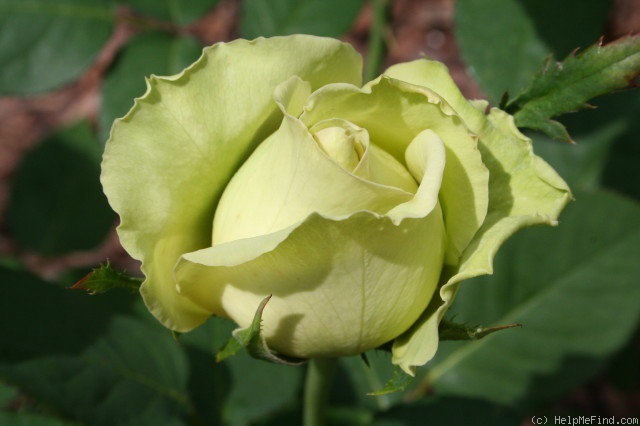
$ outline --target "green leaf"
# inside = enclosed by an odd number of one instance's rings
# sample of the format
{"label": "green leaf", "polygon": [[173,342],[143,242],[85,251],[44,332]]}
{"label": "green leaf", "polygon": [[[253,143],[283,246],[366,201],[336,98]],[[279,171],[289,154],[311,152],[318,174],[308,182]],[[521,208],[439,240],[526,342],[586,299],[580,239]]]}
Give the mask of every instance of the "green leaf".
{"label": "green leaf", "polygon": [[283,356],[276,353],[270,350],[261,332],[262,322],[262,314],[266,305],[271,298],[271,295],[262,300],[256,311],[254,318],[249,327],[245,328],[239,328],[233,331],[232,336],[225,345],[218,353],[216,357],[217,361],[219,362],[229,357],[237,354],[240,350],[245,349],[254,358],[263,360],[278,364],[291,365],[300,365],[306,361]]}
{"label": "green leaf", "polygon": [[[521,327],[521,324],[512,324],[485,328],[480,326],[470,327],[444,319],[440,322],[438,332],[440,340],[477,340],[485,337],[498,331],[516,327]],[[405,390],[412,382],[414,377],[409,375],[400,368],[396,366],[394,366],[391,378],[387,380],[384,386],[379,385],[379,373],[376,368],[372,368],[366,361],[368,370],[365,374],[368,384],[375,386],[375,390],[366,392],[368,396],[373,396],[380,397]],[[392,400],[388,399],[381,399],[378,401],[380,409],[385,409],[389,407]],[[363,374],[351,374],[357,378]],[[366,356],[365,360],[369,360]]]}
{"label": "green leaf", "polygon": [[549,63],[539,72],[526,90],[507,104],[506,110],[514,115],[517,125],[542,131],[557,139],[570,140],[564,126],[549,119],[558,115],[588,107],[586,102],[591,99],[627,87],[636,76],[640,74],[640,36],[628,36],[606,45],[599,43],[588,48],[581,53],[569,55],[562,63]]}
{"label": "green leaf", "polygon": [[124,116],[133,105],[133,99],[143,95],[145,91],[145,77],[152,74],[159,75],[169,75],[177,73],[195,60],[201,52],[202,46],[196,40],[185,37],[175,37],[167,34],[156,32],[150,32],[141,34],[128,43],[120,54],[114,66],[107,75],[102,86],[102,102],[99,119],[101,140],[106,140],[113,122],[116,118]]}
{"label": "green leaf", "polygon": [[539,68],[545,57],[551,55],[564,56],[577,46],[585,46],[601,35],[611,4],[610,0],[563,0],[561,7],[556,0],[458,0],[456,4],[456,37],[463,57],[469,66],[469,70],[490,100],[497,105],[505,91],[513,94],[518,92],[530,82],[531,77]]}
{"label": "green leaf", "polygon": [[561,4],[554,0],[519,0],[524,8],[528,17],[532,20],[537,37],[547,46],[556,57],[564,57],[574,50],[577,46],[586,46],[602,35],[606,28],[609,13],[613,6],[614,0],[563,0]]}
{"label": "green leaf", "polygon": [[52,2],[48,0],[0,0],[0,65],[0,94],[32,94],[53,89],[63,84],[71,82],[82,74],[90,65],[111,33],[115,17],[111,0],[86,0],[82,1],[64,0]]}
{"label": "green leaf", "polygon": [[69,289],[76,289],[85,290],[92,294],[97,294],[106,292],[114,288],[124,288],[133,293],[137,293],[142,282],[142,278],[132,277],[127,275],[123,272],[113,269],[108,261],[95,269],[73,285]]}
{"label": "green leaf", "polygon": [[563,120],[577,144],[561,144],[538,132],[530,132],[536,153],[550,163],[574,190],[593,190],[603,186],[640,198],[640,169],[636,166],[640,160],[640,146],[634,142],[640,138],[640,121],[636,120],[640,112],[640,97],[638,92],[627,90],[596,99],[593,103],[597,108],[585,110],[579,114],[568,114]]}
{"label": "green leaf", "polygon": [[417,424],[423,424],[415,421],[422,418],[426,424],[454,426],[466,426],[470,424],[500,426],[510,426],[521,424],[521,418],[507,409],[479,400],[463,398],[437,397],[431,397],[415,403],[395,407],[377,416],[371,426],[401,426]]}
{"label": "green leaf", "polygon": [[0,407],[7,407],[11,400],[13,400],[17,395],[16,390],[0,381]]}
{"label": "green leaf", "polygon": [[3,301],[3,311],[12,324],[3,328],[3,337],[0,341],[0,379],[20,389],[34,400],[67,419],[94,425],[135,425],[156,424],[179,425],[193,410],[186,390],[188,366],[180,348],[167,332],[157,324],[148,325],[123,313],[130,312],[130,297],[121,297],[116,293],[95,298],[43,282],[23,272],[0,269],[0,296]]}
{"label": "green leaf", "polygon": [[0,412],[0,424],[15,426],[77,426],[76,423],[64,421],[38,414],[19,412],[20,413]]}
{"label": "green leaf", "polygon": [[301,403],[298,399],[302,378],[303,369],[286,365],[281,365],[258,361],[252,358],[245,353],[241,353],[221,363],[229,368],[230,379],[233,386],[228,392],[223,411],[223,419],[224,423],[232,426],[253,424],[258,420],[289,406],[295,406]]}
{"label": "green leaf", "polygon": [[546,45],[538,38],[534,24],[526,12],[520,0],[461,0],[456,3],[456,38],[459,43],[462,55],[468,64],[471,75],[476,79],[491,101],[497,103],[504,92],[513,92],[525,86],[542,61],[550,52]]}
{"label": "green leaf", "polygon": [[76,250],[90,249],[102,242],[113,225],[115,217],[102,193],[99,181],[100,167],[100,146],[93,136],[88,123],[83,122],[53,135],[40,143],[34,150],[26,155],[13,178],[13,185],[10,196],[7,218],[8,225],[17,242],[23,247],[34,250],[44,255],[57,255]]}
{"label": "green leaf", "polygon": [[546,160],[567,182],[570,187],[575,190],[591,190],[599,188],[607,163],[607,155],[611,148],[615,138],[623,135],[626,125],[625,120],[613,120],[598,129],[586,134],[579,134],[571,132],[578,144],[560,144],[545,135],[536,132],[529,135],[532,139],[537,154]]}
{"label": "green leaf", "polygon": [[4,268],[12,270],[18,270],[22,269],[22,262],[17,259],[13,257],[5,256],[0,255],[0,268]]}
{"label": "green leaf", "polygon": [[248,0],[243,2],[243,12],[240,24],[241,34],[247,38],[253,38],[261,36],[289,35],[298,33],[332,37],[338,37],[344,34],[353,23],[365,0]]}
{"label": "green leaf", "polygon": [[[349,387],[351,392],[349,397],[354,398],[357,405],[376,411],[384,411],[401,402],[403,396],[401,392],[380,394],[373,396],[368,394],[384,388],[396,376],[398,367],[391,363],[391,355],[388,351],[374,350],[366,353],[367,364],[359,357],[347,357],[341,359],[341,367],[348,379],[345,383],[340,383],[341,375],[338,375],[337,385],[342,389]],[[346,395],[343,399],[347,399]]]}
{"label": "green leaf", "polygon": [[[270,365],[266,363],[260,363],[247,357],[238,356],[223,363],[216,363],[214,355],[216,351],[226,340],[233,329],[233,324],[220,318],[214,317],[201,326],[191,332],[181,335],[179,343],[187,355],[190,367],[190,373],[188,385],[188,392],[199,417],[204,425],[219,425],[224,414],[228,412],[225,408],[238,386],[238,382],[248,381],[249,385],[255,383],[254,372],[256,364],[263,365]],[[247,358],[252,365],[243,364],[236,374],[231,365],[239,358]],[[247,374],[251,370],[251,379],[247,381]],[[277,381],[274,377],[272,381]]]}
{"label": "green leaf", "polygon": [[496,259],[494,278],[477,278],[461,288],[452,310],[459,320],[502,324],[516,322],[523,323],[523,328],[513,332],[498,333],[476,342],[444,344],[422,382],[422,391],[433,386],[440,393],[482,398],[524,409],[563,392],[587,379],[596,372],[606,358],[621,347],[634,329],[640,317],[640,288],[637,284],[640,273],[640,208],[637,204],[608,193],[577,193],[577,201],[567,208],[557,229],[540,229],[530,230],[512,239]]}
{"label": "green leaf", "polygon": [[91,297],[83,293],[69,291],[58,286],[43,281],[25,272],[0,266],[0,298],[3,302],[3,315],[11,321],[5,323],[0,341],[0,364],[16,362],[27,359],[56,354],[77,353],[90,344],[106,329],[110,318],[115,313],[128,311],[132,298],[120,292],[115,292],[99,297]]}
{"label": "green leaf", "polygon": [[[221,347],[233,330],[234,324],[219,317],[213,317],[204,324],[193,331],[182,335],[180,342],[186,349],[193,367],[190,383],[191,395],[203,418],[213,419],[222,417],[224,424],[235,426],[253,424],[257,421],[288,406],[298,405],[298,396],[303,370],[300,368],[257,361],[243,351],[221,363],[212,362],[214,353]],[[214,419],[205,424],[217,424]],[[295,424],[300,421],[297,415]],[[259,391],[259,389],[268,389],[268,391]]]}
{"label": "green leaf", "polygon": [[640,164],[640,145],[637,143],[639,131],[637,117],[633,127],[615,140],[609,157],[609,161],[604,171],[603,182],[605,186],[609,187],[640,200],[640,185],[637,184],[640,180],[640,170],[637,165]]}
{"label": "green leaf", "polygon": [[212,9],[217,4],[219,0],[126,0],[126,3],[133,8],[136,12],[171,22],[180,25],[186,24],[200,17],[207,11]]}
{"label": "green leaf", "polygon": [[[385,365],[381,366],[379,361],[373,365],[369,365],[368,357],[362,354],[364,359],[359,363],[363,365],[354,365],[357,361],[349,362],[349,374],[361,391],[363,388],[367,396],[377,397],[377,408],[383,410],[398,402],[398,398],[389,398],[389,394],[393,394],[405,390],[412,382],[414,378],[396,366],[392,366],[389,359],[385,360]],[[440,322],[438,331],[440,340],[477,340],[501,330],[522,326],[520,324],[514,324],[492,327],[469,327],[444,319]],[[386,376],[386,382],[383,387],[382,380]],[[379,356],[372,359],[379,359]],[[372,404],[364,404],[369,406]]]}
{"label": "green leaf", "polygon": [[92,425],[111,425],[116,424],[137,425],[146,424],[181,425],[193,409],[186,390],[188,374],[188,365],[183,353],[167,333],[157,328],[150,327],[130,318],[116,317],[111,322],[107,332],[78,356],[60,355],[27,360],[10,366],[0,365],[0,373],[5,378],[39,401],[53,407],[66,417]]}
{"label": "green leaf", "polygon": [[615,108],[612,112],[612,117],[617,111],[619,119],[623,120],[625,126],[624,132],[615,138],[607,159],[607,163],[604,169],[602,181],[604,185],[640,200],[640,167],[640,146],[637,142],[640,138],[640,122],[638,118],[640,111],[640,97],[638,92],[626,92],[604,98],[608,107],[614,106]]}
{"label": "green leaf", "polygon": [[606,376],[612,383],[615,389],[625,392],[633,392],[634,389],[637,389],[640,378],[640,366],[637,360],[640,359],[640,324],[634,335],[627,343],[626,347],[616,354],[609,363]]}
{"label": "green leaf", "polygon": [[[368,426],[372,425],[374,415],[370,410],[359,407],[340,405],[332,405],[326,408],[326,424],[334,426]],[[274,416],[263,418],[258,422],[250,424],[257,426],[300,426],[303,414],[300,409],[289,408],[288,410],[279,412]]]}

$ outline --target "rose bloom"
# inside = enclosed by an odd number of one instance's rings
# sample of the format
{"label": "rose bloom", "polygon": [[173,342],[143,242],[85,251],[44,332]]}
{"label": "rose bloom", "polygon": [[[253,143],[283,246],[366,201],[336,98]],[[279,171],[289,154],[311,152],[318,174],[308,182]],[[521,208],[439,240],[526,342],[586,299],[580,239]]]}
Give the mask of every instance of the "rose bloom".
{"label": "rose bloom", "polygon": [[348,356],[392,342],[393,362],[409,373],[433,357],[438,344],[438,325],[463,279],[492,272],[492,257],[506,238],[520,228],[537,224],[553,224],[571,196],[566,184],[549,165],[533,154],[530,141],[517,130],[511,116],[482,102],[465,100],[443,64],[423,59],[390,67],[381,77],[362,85],[361,58],[351,46],[334,39],[298,35],[218,44],[205,49],[201,58],[177,76],[148,78],[146,91],[124,118],[115,121],[104,153],[102,183],[109,202],[122,219],[118,231],[122,246],[141,263],[146,279],[140,290],[148,308],[166,327],[183,333],[197,327],[213,315],[233,320],[243,328],[249,325],[262,299],[273,295],[263,312],[262,331],[268,345],[278,353],[297,358]]}

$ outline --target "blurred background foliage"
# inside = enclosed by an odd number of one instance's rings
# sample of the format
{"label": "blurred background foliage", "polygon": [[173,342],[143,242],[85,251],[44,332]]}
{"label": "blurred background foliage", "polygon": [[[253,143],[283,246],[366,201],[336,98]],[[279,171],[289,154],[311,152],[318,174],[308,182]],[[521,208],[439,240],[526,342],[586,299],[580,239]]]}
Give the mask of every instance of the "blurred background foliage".
{"label": "blurred background foliage", "polygon": [[[505,91],[517,96],[548,57],[560,60],[574,49],[640,30],[640,5],[632,0],[374,0],[35,0],[0,0],[0,330],[0,425],[298,425],[304,368],[276,366],[240,355],[216,365],[213,357],[234,326],[217,318],[176,340],[148,314],[138,297],[121,290],[95,297],[65,289],[104,258],[136,275],[138,264],[125,256],[114,235],[115,218],[101,192],[99,181],[100,154],[112,121],[129,110],[133,98],[144,93],[144,76],[174,74],[196,59],[204,45],[235,38],[304,33],[344,38],[366,55],[376,4],[387,20],[381,35],[387,47],[382,66],[426,55],[445,62],[467,97],[486,97],[496,106]],[[640,350],[638,326],[640,310],[640,92],[628,90],[594,100],[596,108],[560,117],[578,145],[563,144],[532,132],[535,151],[555,167],[574,189],[576,199],[561,217],[560,227],[526,229],[507,243],[496,258],[494,275],[465,283],[449,316],[469,325],[523,324],[522,328],[505,331],[474,342],[443,342],[435,359],[422,369],[404,392],[374,397],[365,394],[380,389],[393,374],[386,352],[369,352],[370,369],[358,358],[343,359],[331,397],[330,424],[364,425],[465,424],[521,425],[533,415],[565,415],[638,416],[640,409]]]}

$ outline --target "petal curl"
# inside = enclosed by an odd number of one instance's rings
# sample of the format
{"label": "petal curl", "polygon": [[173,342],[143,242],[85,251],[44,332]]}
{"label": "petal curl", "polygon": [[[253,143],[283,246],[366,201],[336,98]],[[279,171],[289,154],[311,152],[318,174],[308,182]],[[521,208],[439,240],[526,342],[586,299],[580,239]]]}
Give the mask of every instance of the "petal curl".
{"label": "petal curl", "polygon": [[438,324],[452,302],[461,281],[480,275],[493,273],[492,263],[497,250],[508,237],[523,227],[541,224],[555,224],[560,212],[571,199],[571,194],[567,185],[548,164],[533,154],[530,140],[520,133],[509,115],[495,108],[486,116],[486,102],[468,101],[462,94],[450,75],[445,65],[439,62],[421,59],[411,62],[394,65],[385,71],[385,75],[433,90],[443,97],[455,112],[480,139],[478,145],[484,162],[490,171],[488,213],[482,227],[477,233],[463,254],[459,265],[446,269],[441,280],[443,284],[427,310],[411,330],[394,342],[393,353],[393,362],[411,374],[415,366],[423,365],[434,355],[438,345]]}
{"label": "petal curl", "polygon": [[440,191],[445,167],[446,155],[443,142],[436,133],[428,129],[418,134],[409,145],[405,151],[406,162],[411,173],[420,184],[415,196],[409,201],[395,207],[387,214],[396,224],[408,217],[415,218],[423,217],[434,209],[438,201],[438,195]]}
{"label": "petal curl", "polygon": [[491,171],[489,212],[483,225],[463,254],[460,264],[444,271],[438,297],[434,297],[429,306],[418,322],[406,333],[394,341],[392,362],[398,365],[409,374],[413,374],[413,368],[424,364],[432,358],[438,346],[438,325],[454,298],[461,281],[477,276],[493,273],[493,258],[504,241],[515,232],[524,227],[543,224],[556,225],[559,214],[572,197],[568,186],[547,163],[532,153],[531,140],[520,133],[513,121],[513,117],[498,109],[492,109],[480,133],[480,148],[485,162]]}
{"label": "petal curl", "polygon": [[446,161],[440,197],[449,242],[446,259],[449,264],[457,263],[461,254],[483,222],[487,211],[489,173],[482,161],[476,139],[444,99],[431,90],[382,76],[361,89],[347,84],[335,84],[326,86],[311,94],[300,118],[309,126],[329,117],[341,117],[368,130],[372,141],[403,163],[406,148],[420,132],[428,129],[434,131],[445,143]]}
{"label": "petal curl", "polygon": [[213,213],[224,188],[231,177],[259,142],[276,130],[283,116],[272,97],[275,87],[295,74],[311,83],[312,90],[333,82],[361,83],[361,59],[351,46],[332,39],[309,36],[292,36],[217,44],[205,49],[200,59],[180,74],[169,77],[152,77],[147,80],[147,90],[124,118],[116,120],[105,148],[101,181],[112,208],[120,215],[121,221],[118,231],[122,245],[133,257],[142,261],[142,270],[147,278],[140,290],[150,311],[167,327],[179,331],[187,331],[202,323],[210,314],[176,292],[172,270],[181,254],[209,246]]}
{"label": "petal curl", "polygon": [[451,77],[446,65],[440,62],[424,59],[419,59],[414,61],[392,65],[384,73],[384,75],[415,85],[427,88],[433,91],[446,100],[449,106],[454,110],[456,115],[463,119],[467,127],[475,133],[479,132],[485,122],[484,114],[464,97],[456,84]]}

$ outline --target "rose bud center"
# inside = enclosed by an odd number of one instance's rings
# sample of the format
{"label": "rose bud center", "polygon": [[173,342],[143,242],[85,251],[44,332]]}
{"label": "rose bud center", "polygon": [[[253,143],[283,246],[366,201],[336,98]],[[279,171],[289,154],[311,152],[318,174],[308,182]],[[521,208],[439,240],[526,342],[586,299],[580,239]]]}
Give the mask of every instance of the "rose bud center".
{"label": "rose bud center", "polygon": [[364,154],[368,140],[367,132],[363,129],[357,128],[348,128],[333,126],[318,131],[313,134],[315,140],[325,153],[337,163],[347,170],[352,171],[356,168]]}

